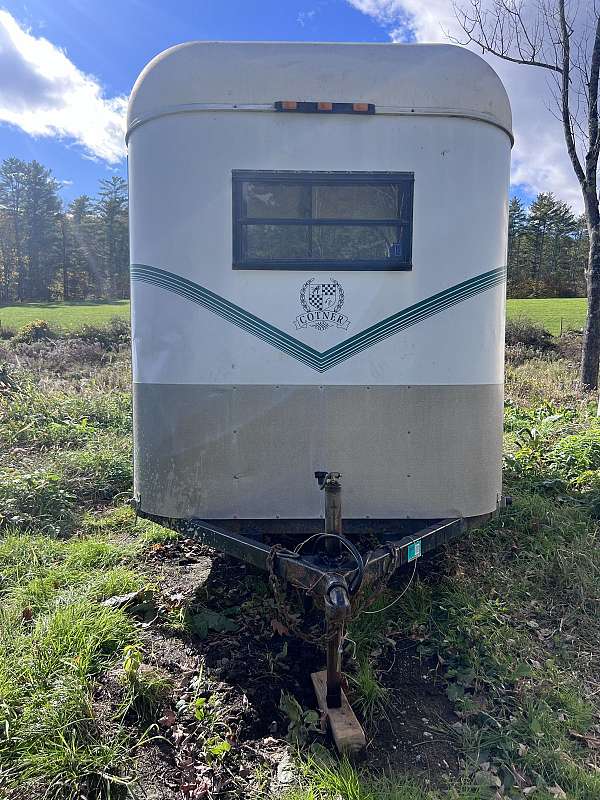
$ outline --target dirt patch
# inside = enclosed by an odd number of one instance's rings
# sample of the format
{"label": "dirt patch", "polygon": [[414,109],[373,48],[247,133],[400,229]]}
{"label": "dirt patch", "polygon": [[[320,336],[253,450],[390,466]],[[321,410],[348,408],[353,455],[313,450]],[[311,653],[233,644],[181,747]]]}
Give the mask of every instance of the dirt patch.
{"label": "dirt patch", "polygon": [[155,741],[139,750],[136,765],[136,782],[131,791],[133,800],[181,800],[181,781],[174,761],[172,748],[168,742]]}
{"label": "dirt patch", "polygon": [[391,667],[381,675],[382,681],[389,690],[391,699],[386,716],[380,720],[368,743],[367,756],[368,768],[374,772],[398,773],[422,778],[433,786],[443,787],[459,774],[461,768],[457,737],[453,734],[452,725],[458,721],[443,686],[437,678],[434,660],[420,658],[417,642],[403,640],[398,642],[393,652],[385,654],[386,662],[393,658]]}
{"label": "dirt patch", "polygon": [[147,566],[146,571],[151,579],[156,581],[159,586],[162,595],[181,595],[181,600],[188,600],[201,590],[209,575],[213,564],[213,551],[192,539],[179,538],[152,546],[147,553],[145,561]]}

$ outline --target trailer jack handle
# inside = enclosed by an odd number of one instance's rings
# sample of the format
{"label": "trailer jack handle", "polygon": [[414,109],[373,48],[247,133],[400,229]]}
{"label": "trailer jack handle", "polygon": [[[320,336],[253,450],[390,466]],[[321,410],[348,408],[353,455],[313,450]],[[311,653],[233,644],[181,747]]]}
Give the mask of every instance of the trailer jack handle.
{"label": "trailer jack handle", "polygon": [[326,699],[328,708],[340,708],[342,703],[341,696],[341,656],[345,626],[351,615],[351,608],[347,584],[344,579],[331,575],[325,588],[324,600],[326,624],[327,646],[327,692]]}

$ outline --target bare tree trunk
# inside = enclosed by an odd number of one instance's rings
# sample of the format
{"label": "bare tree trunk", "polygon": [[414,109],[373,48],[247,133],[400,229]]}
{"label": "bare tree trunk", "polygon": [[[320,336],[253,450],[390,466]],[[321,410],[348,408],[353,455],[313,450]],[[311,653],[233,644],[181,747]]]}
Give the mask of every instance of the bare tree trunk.
{"label": "bare tree trunk", "polygon": [[588,264],[586,272],[587,296],[587,315],[584,330],[582,356],[580,370],[580,383],[583,388],[592,389],[597,387],[600,361],[600,224],[597,211],[595,222],[588,224],[589,236],[589,249]]}

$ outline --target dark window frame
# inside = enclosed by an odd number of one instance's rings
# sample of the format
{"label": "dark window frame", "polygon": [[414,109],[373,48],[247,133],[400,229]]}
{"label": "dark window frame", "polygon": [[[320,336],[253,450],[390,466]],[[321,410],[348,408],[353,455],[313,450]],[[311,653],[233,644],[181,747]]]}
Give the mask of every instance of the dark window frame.
{"label": "dark window frame", "polygon": [[[414,172],[363,172],[232,170],[233,226],[233,269],[248,270],[326,270],[337,269],[351,271],[412,271],[412,259]],[[407,202],[407,210],[404,217],[382,219],[346,218],[341,219],[321,218],[268,218],[243,216],[243,182],[264,182],[296,183],[302,185],[379,184],[402,185]],[[406,257],[378,259],[253,259],[246,257],[244,230],[248,224],[323,226],[328,225],[347,226],[392,226],[400,228]]]}

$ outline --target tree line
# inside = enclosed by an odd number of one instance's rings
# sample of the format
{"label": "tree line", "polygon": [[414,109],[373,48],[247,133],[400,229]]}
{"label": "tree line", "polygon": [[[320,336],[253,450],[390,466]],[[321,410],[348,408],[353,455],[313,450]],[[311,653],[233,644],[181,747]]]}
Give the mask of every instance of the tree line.
{"label": "tree line", "polygon": [[[36,161],[27,162],[16,158],[7,158],[0,166],[0,303],[126,298],[129,294],[129,263],[127,185],[120,176],[100,181],[97,196],[79,195],[65,207],[59,195],[60,185],[49,170]],[[512,297],[560,297],[585,296],[585,269],[589,244],[585,219],[575,214],[567,204],[555,198],[552,193],[540,193],[528,208],[517,197],[511,200],[509,212],[508,261],[508,294]]]}
{"label": "tree line", "polygon": [[589,245],[587,228],[585,218],[574,214],[571,208],[565,203],[556,199],[552,193],[540,193],[528,208],[517,198],[511,199],[509,211],[508,254],[508,280],[507,291],[509,297],[586,297],[585,269],[587,265]]}
{"label": "tree line", "polygon": [[65,206],[59,195],[60,185],[49,170],[35,160],[28,162],[11,156],[0,163],[0,303],[36,301],[124,298],[129,295],[129,262],[127,184],[120,176],[100,181],[97,196],[81,195]]}

